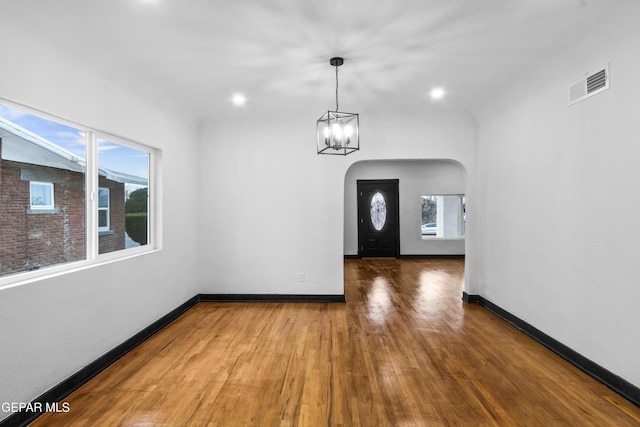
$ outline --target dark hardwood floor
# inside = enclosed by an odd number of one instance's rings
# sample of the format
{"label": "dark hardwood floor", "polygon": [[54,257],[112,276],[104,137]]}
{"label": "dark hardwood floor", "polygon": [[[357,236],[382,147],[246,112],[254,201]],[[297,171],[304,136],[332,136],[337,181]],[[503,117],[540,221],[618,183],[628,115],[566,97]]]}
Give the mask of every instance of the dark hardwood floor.
{"label": "dark hardwood floor", "polygon": [[478,305],[462,303],[463,260],[417,260],[369,259],[345,261],[345,290],[347,303],[200,303],[68,397],[69,413],[44,414],[32,426],[292,426],[439,426],[501,426],[510,425],[535,426],[571,425],[584,426],[640,426],[640,409]]}

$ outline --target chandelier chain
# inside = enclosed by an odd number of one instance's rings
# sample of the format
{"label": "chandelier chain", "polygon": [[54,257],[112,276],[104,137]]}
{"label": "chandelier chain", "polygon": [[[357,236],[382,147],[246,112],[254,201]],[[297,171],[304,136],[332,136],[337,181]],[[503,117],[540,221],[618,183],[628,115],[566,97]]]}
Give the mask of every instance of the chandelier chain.
{"label": "chandelier chain", "polygon": [[335,66],[336,78],[336,112],[339,111],[338,94],[338,66]]}

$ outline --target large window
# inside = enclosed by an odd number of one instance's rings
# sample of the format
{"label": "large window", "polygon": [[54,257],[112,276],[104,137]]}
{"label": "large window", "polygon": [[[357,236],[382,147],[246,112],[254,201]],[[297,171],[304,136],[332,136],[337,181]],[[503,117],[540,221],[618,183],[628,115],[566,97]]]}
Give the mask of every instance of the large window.
{"label": "large window", "polygon": [[422,209],[422,214],[421,235],[423,239],[442,238],[459,238],[464,237],[465,233],[466,220],[465,207],[465,195],[421,195]]}
{"label": "large window", "polygon": [[151,229],[154,216],[149,203],[152,193],[151,172],[155,150],[135,143],[106,135],[88,128],[70,124],[3,103],[0,99],[0,244],[0,285],[6,284],[9,276],[79,262],[96,262],[106,253],[153,249],[153,236]]}

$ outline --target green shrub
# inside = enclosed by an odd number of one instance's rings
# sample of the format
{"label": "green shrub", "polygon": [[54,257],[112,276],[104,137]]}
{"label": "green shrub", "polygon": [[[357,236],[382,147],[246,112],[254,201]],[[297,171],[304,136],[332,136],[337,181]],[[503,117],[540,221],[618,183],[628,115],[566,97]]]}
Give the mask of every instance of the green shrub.
{"label": "green shrub", "polygon": [[125,216],[125,224],[126,232],[132,240],[136,242],[141,245],[147,244],[147,218],[148,216],[146,212],[139,213],[127,213]]}
{"label": "green shrub", "polygon": [[125,211],[127,214],[132,213],[147,213],[148,188],[140,188],[140,189],[133,191],[129,196],[125,203]]}

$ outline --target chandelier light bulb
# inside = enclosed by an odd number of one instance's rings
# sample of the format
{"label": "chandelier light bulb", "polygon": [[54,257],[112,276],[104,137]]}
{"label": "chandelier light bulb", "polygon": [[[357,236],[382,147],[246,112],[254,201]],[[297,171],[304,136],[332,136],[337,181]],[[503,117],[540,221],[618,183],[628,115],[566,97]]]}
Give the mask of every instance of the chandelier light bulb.
{"label": "chandelier light bulb", "polygon": [[332,133],[335,139],[341,140],[342,138],[342,128],[340,124],[338,123],[334,123],[332,126]]}

